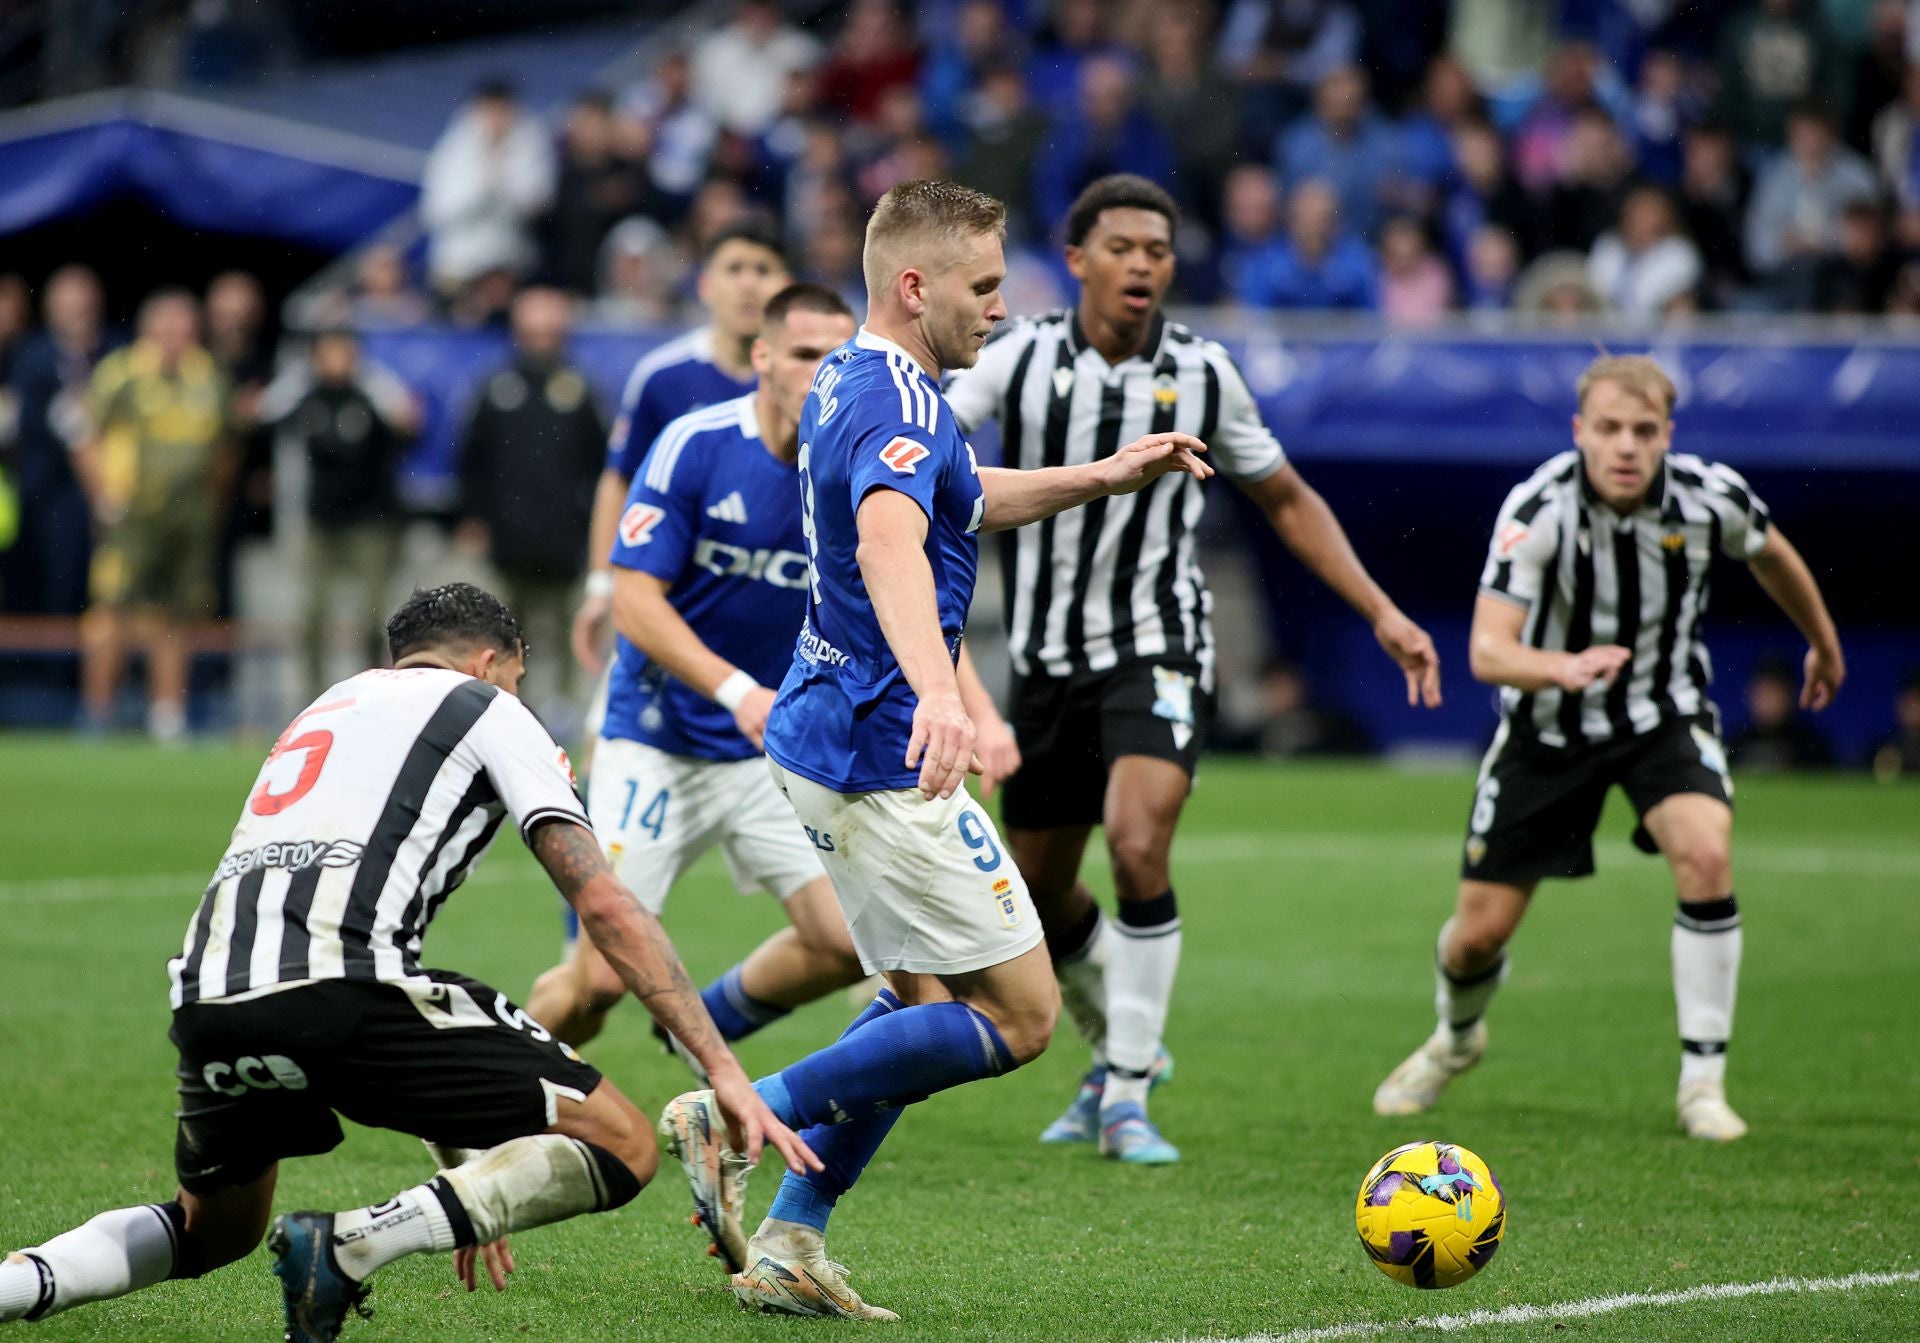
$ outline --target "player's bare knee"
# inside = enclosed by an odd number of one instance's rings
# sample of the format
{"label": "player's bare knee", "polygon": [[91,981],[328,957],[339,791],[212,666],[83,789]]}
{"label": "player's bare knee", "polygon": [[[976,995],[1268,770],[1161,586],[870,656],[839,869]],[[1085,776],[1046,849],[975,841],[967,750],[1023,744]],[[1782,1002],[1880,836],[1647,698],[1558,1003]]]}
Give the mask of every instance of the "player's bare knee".
{"label": "player's bare knee", "polygon": [[1682,898],[1694,900],[1716,898],[1731,889],[1730,847],[1724,837],[1706,834],[1689,836],[1673,844],[1668,855]]}
{"label": "player's bare knee", "polygon": [[1023,1005],[1018,1009],[1004,1013],[1005,1020],[996,1021],[995,1025],[1012,1057],[1013,1067],[1021,1067],[1039,1057],[1047,1048],[1057,1021],[1058,995],[1050,995],[1045,1000]]}
{"label": "player's bare knee", "polygon": [[1170,833],[1151,827],[1134,827],[1109,834],[1108,845],[1117,893],[1121,899],[1152,899],[1162,894],[1169,886],[1170,856]]}

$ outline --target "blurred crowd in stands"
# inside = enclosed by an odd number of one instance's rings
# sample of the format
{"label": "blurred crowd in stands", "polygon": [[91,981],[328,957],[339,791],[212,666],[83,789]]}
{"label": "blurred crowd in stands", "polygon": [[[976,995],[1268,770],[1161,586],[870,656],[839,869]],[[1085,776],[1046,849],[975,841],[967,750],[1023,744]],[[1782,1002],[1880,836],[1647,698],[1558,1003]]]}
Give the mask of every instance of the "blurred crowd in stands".
{"label": "blurred crowd in stands", "polygon": [[402,323],[440,311],[464,323],[499,319],[518,283],[536,279],[576,295],[611,322],[669,318],[685,305],[701,239],[745,214],[766,214],[788,234],[802,270],[859,297],[858,255],[866,205],[900,179],[950,174],[1005,199],[1012,219],[1014,310],[1059,303],[1068,286],[1053,240],[1067,203],[1086,182],[1115,169],[1140,172],[1170,187],[1185,209],[1177,301],[1376,312],[1395,325],[1418,326],[1454,313],[1612,314],[1654,324],[1703,310],[1920,314],[1920,4],[1901,0],[1407,0],[951,0],[908,7],[893,0],[850,0],[818,34],[790,22],[776,0],[739,0],[728,22],[660,55],[636,85],[585,91],[548,124],[521,104],[506,80],[476,89],[430,154],[422,210],[430,240],[419,276],[390,248],[368,252],[343,313]]}

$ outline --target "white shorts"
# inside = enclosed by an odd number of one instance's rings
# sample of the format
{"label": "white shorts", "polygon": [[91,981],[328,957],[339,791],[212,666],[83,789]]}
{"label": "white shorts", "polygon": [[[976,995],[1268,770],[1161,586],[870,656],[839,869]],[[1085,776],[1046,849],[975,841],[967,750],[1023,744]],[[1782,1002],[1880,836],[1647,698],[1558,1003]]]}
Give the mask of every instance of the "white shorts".
{"label": "white shorts", "polygon": [[963,786],[950,799],[926,801],[916,789],[841,794],[769,762],[773,777],[798,814],[831,877],[863,967],[869,973],[886,970],[930,974],[961,974],[1010,961],[1041,943],[1043,929],[1025,883],[988,817]]}
{"label": "white shorts", "polygon": [[589,777],[588,810],[615,872],[650,912],[660,914],[672,885],[707,851],[719,846],[735,887],[743,892],[763,890],[783,900],[826,873],[817,854],[789,804],[772,782],[760,757],[723,763],[670,754],[629,739],[599,738]]}

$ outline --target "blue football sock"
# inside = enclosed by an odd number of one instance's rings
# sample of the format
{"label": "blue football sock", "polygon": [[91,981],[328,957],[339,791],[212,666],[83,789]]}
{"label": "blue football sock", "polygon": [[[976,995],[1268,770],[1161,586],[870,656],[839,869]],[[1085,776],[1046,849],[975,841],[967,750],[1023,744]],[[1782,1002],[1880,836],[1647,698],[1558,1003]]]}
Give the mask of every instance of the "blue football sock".
{"label": "blue football sock", "polygon": [[[756,1081],[754,1085],[761,1098],[781,1121],[791,1127],[799,1127],[801,1123],[794,1109],[794,1105],[786,1083],[781,1074],[777,1073]],[[883,987],[873,1001],[849,1023],[839,1039],[844,1040],[871,1023],[904,1006],[890,988]]]}
{"label": "blue football sock", "polygon": [[[781,1117],[792,1126],[842,1123],[909,1104],[954,1086],[1004,1073],[1014,1066],[1011,1053],[989,1018],[961,1003],[943,1002],[907,1007],[888,1012],[846,1034],[839,1041],[782,1070],[777,1079],[793,1118]],[[769,1078],[761,1084],[762,1096],[774,1107]]]}
{"label": "blue football sock", "polygon": [[[825,1165],[825,1171],[800,1175],[787,1172],[767,1214],[770,1218],[801,1223],[823,1231],[839,1196],[851,1188],[902,1113],[901,1109],[892,1109],[837,1125],[817,1125],[804,1131],[803,1138]],[[891,991],[886,989],[842,1032],[841,1041],[903,1006]]]}
{"label": "blue football sock", "polygon": [[702,991],[702,999],[722,1037],[728,1041],[737,1041],[790,1013],[792,1009],[764,1002],[749,996],[742,986],[742,965],[736,965]]}

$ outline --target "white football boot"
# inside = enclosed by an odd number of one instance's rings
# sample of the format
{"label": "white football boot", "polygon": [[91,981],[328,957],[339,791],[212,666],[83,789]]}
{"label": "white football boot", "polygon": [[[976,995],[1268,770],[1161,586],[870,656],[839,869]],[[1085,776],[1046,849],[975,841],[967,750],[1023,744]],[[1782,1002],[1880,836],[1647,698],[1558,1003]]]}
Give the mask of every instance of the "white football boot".
{"label": "white football boot", "polygon": [[1748,1126],[1728,1104],[1724,1095],[1723,1084],[1717,1081],[1702,1080],[1680,1087],[1677,1098],[1677,1111],[1680,1124],[1690,1138],[1728,1143],[1748,1134]]}
{"label": "white football boot", "polygon": [[1377,1087],[1373,1100],[1374,1113],[1384,1116],[1407,1116],[1423,1113],[1432,1107],[1450,1081],[1479,1062],[1485,1052],[1487,1033],[1484,1021],[1478,1021],[1469,1029],[1463,1046],[1457,1049],[1452,1045],[1452,1032],[1442,1025]]}
{"label": "white football boot", "polygon": [[711,1240],[710,1253],[722,1259],[730,1273],[739,1273],[747,1264],[748,1246],[742,1223],[746,1182],[753,1168],[747,1158],[730,1147],[724,1122],[711,1089],[681,1094],[665,1107],[657,1130],[664,1150],[678,1158],[687,1177],[695,1208],[693,1223],[704,1228]]}
{"label": "white football boot", "polygon": [[865,1302],[847,1281],[847,1267],[825,1258],[824,1233],[804,1224],[768,1218],[748,1244],[748,1268],[734,1275],[730,1286],[745,1309],[823,1318],[875,1321],[899,1321],[898,1313]]}

